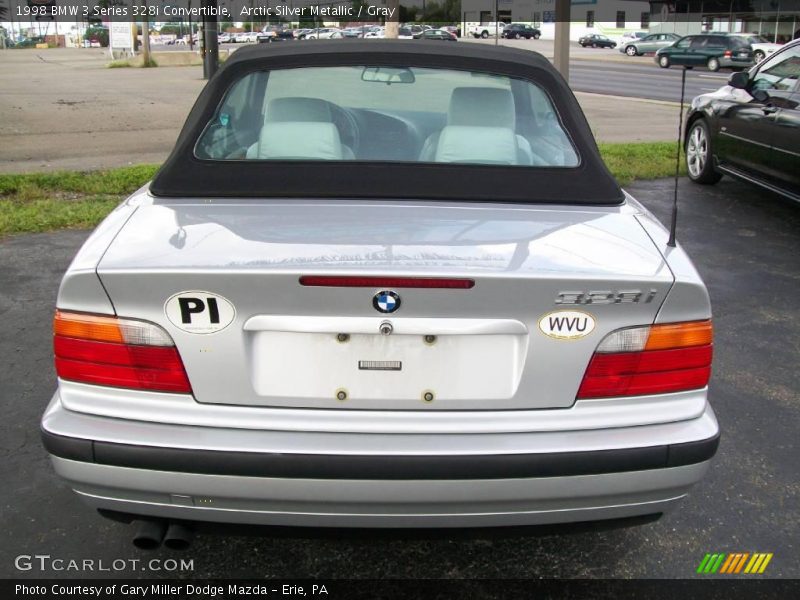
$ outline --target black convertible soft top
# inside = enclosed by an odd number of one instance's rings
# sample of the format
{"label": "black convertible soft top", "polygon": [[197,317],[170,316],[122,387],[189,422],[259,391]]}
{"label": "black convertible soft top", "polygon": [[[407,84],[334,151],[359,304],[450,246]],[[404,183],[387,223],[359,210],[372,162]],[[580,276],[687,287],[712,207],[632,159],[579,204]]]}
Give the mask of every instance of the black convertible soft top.
{"label": "black convertible soft top", "polygon": [[[154,195],[164,197],[373,198],[615,205],[623,202],[622,191],[603,163],[585,117],[569,87],[544,56],[530,51],[465,43],[453,44],[436,41],[377,40],[343,40],[260,44],[237,50],[201,92],[180,134],[172,153],[151,182],[150,189]],[[540,167],[530,168],[495,165],[438,163],[346,161],[250,160],[202,160],[195,157],[194,149],[198,139],[232,84],[250,72],[286,68],[369,65],[442,68],[489,72],[534,82],[548,93],[580,158],[578,167]]]}

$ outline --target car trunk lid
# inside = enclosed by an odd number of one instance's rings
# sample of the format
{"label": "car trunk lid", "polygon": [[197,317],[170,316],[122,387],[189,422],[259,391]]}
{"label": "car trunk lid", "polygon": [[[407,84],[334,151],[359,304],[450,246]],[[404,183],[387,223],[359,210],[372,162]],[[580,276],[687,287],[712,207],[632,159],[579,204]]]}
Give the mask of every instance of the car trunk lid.
{"label": "car trunk lid", "polygon": [[[163,326],[175,340],[198,403],[343,409],[474,410],[570,407],[593,351],[606,333],[621,327],[652,323],[674,277],[629,207],[528,206],[410,202],[286,201],[211,202],[173,201],[141,205],[103,256],[97,271],[119,315],[150,320]],[[302,285],[301,277],[348,277],[349,285]],[[382,292],[393,292],[400,304],[395,312],[379,312],[391,300],[375,298]],[[470,281],[470,287],[447,287],[452,280]],[[376,282],[366,277],[403,278],[399,281]]]}

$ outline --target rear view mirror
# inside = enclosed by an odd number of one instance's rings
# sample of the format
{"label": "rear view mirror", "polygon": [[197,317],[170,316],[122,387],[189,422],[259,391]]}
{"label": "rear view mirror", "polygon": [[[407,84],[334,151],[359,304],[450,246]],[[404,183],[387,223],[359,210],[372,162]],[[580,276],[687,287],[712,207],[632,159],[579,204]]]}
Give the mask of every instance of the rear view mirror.
{"label": "rear view mirror", "polygon": [[364,67],[361,77],[361,81],[372,82],[376,82],[389,84],[398,83],[415,83],[415,77],[413,73],[410,69],[401,67]]}
{"label": "rear view mirror", "polygon": [[749,73],[742,71],[738,71],[740,72],[735,72],[729,77],[728,81],[728,85],[734,88],[739,89],[746,89],[749,82]]}

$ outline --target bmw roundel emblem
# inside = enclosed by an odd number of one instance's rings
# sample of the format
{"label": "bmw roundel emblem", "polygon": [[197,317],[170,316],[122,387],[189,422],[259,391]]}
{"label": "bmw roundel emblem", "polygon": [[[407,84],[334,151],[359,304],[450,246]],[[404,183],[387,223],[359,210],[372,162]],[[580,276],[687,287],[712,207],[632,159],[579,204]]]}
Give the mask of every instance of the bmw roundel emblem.
{"label": "bmw roundel emblem", "polygon": [[399,309],[401,302],[400,297],[394,291],[379,291],[373,298],[373,305],[375,309],[382,313],[392,313]]}

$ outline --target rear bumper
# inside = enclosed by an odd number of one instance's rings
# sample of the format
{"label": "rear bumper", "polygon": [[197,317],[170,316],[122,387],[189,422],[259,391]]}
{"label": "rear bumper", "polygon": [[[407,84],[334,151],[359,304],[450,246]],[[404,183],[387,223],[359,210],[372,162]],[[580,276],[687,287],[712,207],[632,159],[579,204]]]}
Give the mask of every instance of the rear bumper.
{"label": "rear bumper", "polygon": [[42,439],[45,447],[52,456],[83,462],[110,466],[205,475],[301,479],[357,480],[427,480],[494,479],[564,477],[662,469],[691,465],[710,460],[715,455],[720,434],[706,439],[669,445],[592,451],[525,454],[398,456],[372,455],[305,454],[262,453],[133,445],[81,439],[55,434],[42,429]]}
{"label": "rear bumper", "polygon": [[754,65],[754,60],[750,58],[726,57],[722,56],[719,58],[720,66],[724,68],[737,67],[748,67]]}
{"label": "rear bumper", "polygon": [[[550,447],[549,434],[438,435],[436,446],[420,447],[413,435],[386,435],[386,450],[378,454],[366,434],[287,434],[296,436],[311,435],[317,452],[282,452],[277,432],[252,432],[122,421],[67,411],[56,396],[43,421],[42,437],[57,472],[93,507],[133,514],[200,521],[278,525],[348,527],[473,527],[559,523],[628,517],[665,512],[702,478],[719,443],[718,425],[710,407],[697,419],[651,426],[557,433],[558,445]],[[148,444],[131,443],[142,429],[149,429]],[[453,454],[453,447],[460,448],[466,436],[473,452]],[[194,447],[176,447],[176,440],[195,439]],[[592,439],[606,442],[591,449]],[[115,431],[115,442],[108,439],[108,431]],[[653,441],[651,445],[639,445],[643,438]],[[571,445],[580,451],[563,451]]]}

